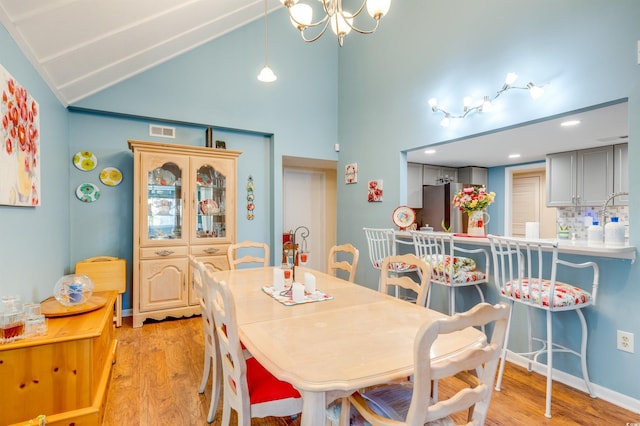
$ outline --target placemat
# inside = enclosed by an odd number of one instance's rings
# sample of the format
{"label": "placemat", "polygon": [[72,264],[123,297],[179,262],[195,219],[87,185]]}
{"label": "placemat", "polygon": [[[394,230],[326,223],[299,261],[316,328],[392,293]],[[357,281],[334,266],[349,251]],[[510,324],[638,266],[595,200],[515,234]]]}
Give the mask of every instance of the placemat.
{"label": "placemat", "polygon": [[273,286],[263,286],[262,288],[263,292],[284,305],[289,306],[308,303],[324,301],[333,299],[333,296],[327,294],[319,290],[312,293],[307,293],[305,290],[305,295],[303,300],[298,302],[294,301],[292,298],[290,290],[290,286],[284,288],[286,292],[278,293],[274,293]]}

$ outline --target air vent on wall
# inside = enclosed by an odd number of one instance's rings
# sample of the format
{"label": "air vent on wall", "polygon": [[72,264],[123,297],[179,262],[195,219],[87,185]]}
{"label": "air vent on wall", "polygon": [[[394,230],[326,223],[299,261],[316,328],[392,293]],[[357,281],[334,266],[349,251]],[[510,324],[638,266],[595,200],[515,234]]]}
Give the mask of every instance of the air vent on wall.
{"label": "air vent on wall", "polygon": [[151,136],[175,139],[175,127],[171,127],[154,125],[149,125],[149,132]]}

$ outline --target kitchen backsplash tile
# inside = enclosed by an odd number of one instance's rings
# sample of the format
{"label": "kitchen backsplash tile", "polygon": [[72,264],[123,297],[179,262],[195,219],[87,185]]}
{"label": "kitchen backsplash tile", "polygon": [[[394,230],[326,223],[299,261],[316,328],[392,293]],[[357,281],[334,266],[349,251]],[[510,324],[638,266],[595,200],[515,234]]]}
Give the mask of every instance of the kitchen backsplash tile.
{"label": "kitchen backsplash tile", "polygon": [[589,216],[594,220],[601,222],[600,225],[604,227],[605,223],[609,222],[611,217],[618,216],[619,222],[626,226],[626,235],[628,236],[629,215],[628,210],[628,206],[611,206],[607,208],[606,217],[606,221],[602,222],[600,215],[600,208],[596,207],[560,207],[556,209],[556,214],[558,226],[568,226],[570,234],[579,240],[587,240],[588,219],[586,222],[585,217]]}

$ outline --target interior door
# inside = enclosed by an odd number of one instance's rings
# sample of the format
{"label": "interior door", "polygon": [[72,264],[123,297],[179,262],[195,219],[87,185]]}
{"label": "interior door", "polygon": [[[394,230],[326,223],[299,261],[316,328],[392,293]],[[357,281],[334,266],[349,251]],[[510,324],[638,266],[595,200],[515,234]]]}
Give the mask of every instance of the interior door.
{"label": "interior door", "polygon": [[512,214],[511,235],[516,236],[525,237],[525,232],[526,222],[540,222],[540,238],[553,238],[556,234],[556,228],[555,224],[556,216],[555,208],[547,208],[545,204],[546,195],[545,172],[541,170],[521,173],[514,173],[512,182],[511,209]]}
{"label": "interior door", "polygon": [[308,267],[322,271],[326,271],[326,215],[325,211],[326,199],[326,185],[325,174],[321,171],[294,169],[285,169],[283,183],[283,233],[301,226],[309,227],[309,233],[305,248],[299,231],[296,236],[296,243],[300,249],[306,249],[309,253]]}

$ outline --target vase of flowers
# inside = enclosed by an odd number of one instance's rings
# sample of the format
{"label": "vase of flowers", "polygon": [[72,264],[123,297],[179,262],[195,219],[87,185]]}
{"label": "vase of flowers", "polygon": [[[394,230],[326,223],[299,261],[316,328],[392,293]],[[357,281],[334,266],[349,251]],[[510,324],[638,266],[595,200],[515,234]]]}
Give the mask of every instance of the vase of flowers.
{"label": "vase of flowers", "polygon": [[469,218],[467,232],[468,236],[485,236],[485,225],[489,222],[490,218],[485,209],[494,201],[495,196],[495,192],[488,192],[484,186],[473,186],[464,188],[453,197],[452,204],[461,211],[466,212]]}

